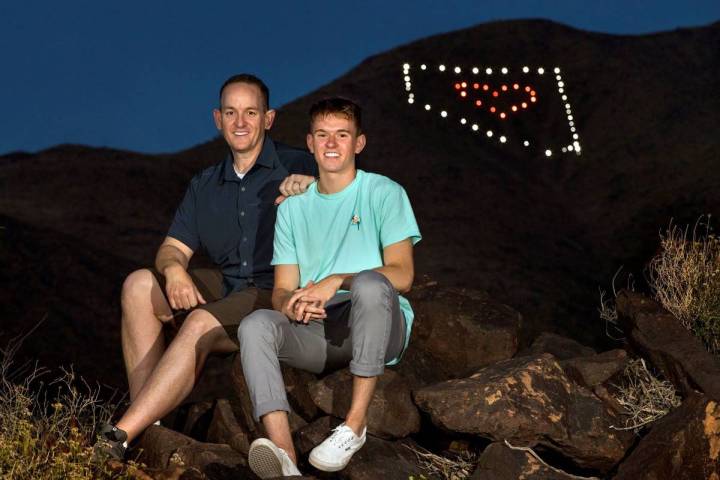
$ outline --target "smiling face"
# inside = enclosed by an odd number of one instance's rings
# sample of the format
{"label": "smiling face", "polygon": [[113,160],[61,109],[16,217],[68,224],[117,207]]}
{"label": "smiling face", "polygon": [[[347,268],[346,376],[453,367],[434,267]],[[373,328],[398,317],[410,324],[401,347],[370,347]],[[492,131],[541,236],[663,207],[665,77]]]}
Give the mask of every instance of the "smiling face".
{"label": "smiling face", "polygon": [[365,134],[358,134],[357,127],[354,121],[341,113],[320,114],[313,119],[310,132],[307,136],[307,144],[309,149],[314,155],[321,173],[347,173],[355,170],[355,155],[360,153],[364,148],[366,141]]}
{"label": "smiling face", "polygon": [[226,86],[221,96],[221,108],[213,111],[216,127],[221,131],[227,143],[235,155],[248,156],[259,155],[264,137],[265,131],[270,129],[275,115],[275,110],[265,110],[265,102],[260,88],[255,85],[247,83],[233,83]]}

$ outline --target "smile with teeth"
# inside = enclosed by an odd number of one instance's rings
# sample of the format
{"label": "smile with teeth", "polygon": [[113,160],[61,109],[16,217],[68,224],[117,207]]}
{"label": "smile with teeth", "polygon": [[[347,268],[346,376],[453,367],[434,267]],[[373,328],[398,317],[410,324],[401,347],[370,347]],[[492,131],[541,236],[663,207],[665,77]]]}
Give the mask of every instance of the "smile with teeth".
{"label": "smile with teeth", "polygon": [[326,157],[335,158],[339,157],[339,153],[335,152],[327,152],[323,155]]}
{"label": "smile with teeth", "polygon": [[233,135],[238,136],[244,136],[249,134],[249,132],[247,131],[237,131],[233,132]]}

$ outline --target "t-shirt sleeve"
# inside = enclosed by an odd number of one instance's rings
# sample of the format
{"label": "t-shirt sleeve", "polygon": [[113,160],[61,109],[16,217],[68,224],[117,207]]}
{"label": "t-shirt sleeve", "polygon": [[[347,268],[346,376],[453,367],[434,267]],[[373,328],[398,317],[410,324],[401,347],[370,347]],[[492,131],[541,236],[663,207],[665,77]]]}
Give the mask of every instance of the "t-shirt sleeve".
{"label": "t-shirt sleeve", "polygon": [[399,185],[393,182],[386,187],[378,190],[383,191],[380,201],[380,239],[382,248],[388,247],[387,246],[409,238],[414,245],[421,240],[421,235],[408,197],[404,189]]}
{"label": "t-shirt sleeve", "polygon": [[275,226],[273,256],[271,264],[273,265],[298,264],[297,253],[290,218],[290,202],[288,198],[278,208]]}
{"label": "t-shirt sleeve", "polygon": [[193,180],[189,186],[181,203],[177,209],[175,215],[168,232],[168,236],[177,239],[189,247],[192,251],[197,251],[200,246],[200,239],[197,227],[197,201],[196,182]]}

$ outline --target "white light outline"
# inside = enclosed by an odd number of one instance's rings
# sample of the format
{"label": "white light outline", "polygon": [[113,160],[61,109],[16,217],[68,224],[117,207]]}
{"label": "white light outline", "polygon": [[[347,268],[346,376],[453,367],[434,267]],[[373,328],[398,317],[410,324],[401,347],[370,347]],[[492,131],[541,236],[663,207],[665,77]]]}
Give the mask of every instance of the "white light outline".
{"label": "white light outline", "polygon": [[[551,70],[554,74],[562,106],[566,109],[570,134],[572,143],[558,149],[563,153],[573,153],[580,157],[582,149],[572,113],[572,108],[567,94],[565,80],[562,76],[560,67],[556,67],[546,70],[543,66],[535,67],[523,66],[520,70],[525,75],[537,75],[542,76]],[[467,67],[455,66],[451,70],[443,64],[438,64],[435,68],[441,73],[450,73],[456,75],[465,70],[470,71],[475,75],[482,75],[491,76],[494,72],[493,68],[489,66],[482,70],[475,66]],[[412,89],[411,64],[406,62],[402,66],[405,89],[408,93],[407,100],[408,104],[413,105],[415,101]],[[547,158],[558,152],[557,148],[544,147],[539,149]],[[441,118],[448,118],[452,115],[443,107],[440,111]],[[432,67],[428,68],[428,64],[422,63],[419,69],[423,71],[435,71]],[[501,66],[498,70],[504,75],[510,73],[510,68]],[[481,130],[480,126],[472,123],[472,131],[477,132]],[[431,104],[425,103],[424,109],[429,112],[432,108]],[[468,125],[467,118],[461,118],[459,124]],[[505,143],[509,140],[505,135],[498,137],[505,140],[500,143]],[[487,137],[491,139],[494,135],[491,131],[487,131]],[[529,146],[529,142],[525,139],[522,143],[525,147]],[[410,81],[406,81],[409,76]]]}

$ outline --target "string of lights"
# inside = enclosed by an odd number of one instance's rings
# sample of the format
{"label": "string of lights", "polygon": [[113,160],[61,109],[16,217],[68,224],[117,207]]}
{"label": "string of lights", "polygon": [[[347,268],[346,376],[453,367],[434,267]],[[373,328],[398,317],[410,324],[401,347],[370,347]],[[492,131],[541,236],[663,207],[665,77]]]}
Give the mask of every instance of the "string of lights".
{"label": "string of lights", "polygon": [[[419,64],[419,71],[427,73],[433,72],[450,76],[450,84],[456,95],[458,101],[468,103],[478,111],[487,113],[502,121],[510,121],[521,112],[529,110],[538,102],[538,89],[534,84],[532,76],[552,75],[542,66],[531,69],[528,65],[521,68],[522,79],[507,80],[511,71],[507,66],[499,69],[500,76],[496,75],[492,67],[480,68],[476,66],[465,69],[459,65],[451,69],[442,64],[430,68],[427,64]],[[563,153],[572,152],[579,156],[582,150],[573,112],[565,90],[566,86],[559,67],[554,67],[552,71],[555,77],[557,91],[566,115],[570,140],[555,149]],[[478,132],[482,129],[478,123],[469,121],[467,117],[461,114],[454,115],[450,113],[452,109],[446,106],[434,109],[430,103],[424,103],[423,107],[428,112],[436,110],[443,119],[455,119],[463,126],[469,126],[473,132]],[[412,68],[409,63],[404,63],[402,69],[408,104],[412,105],[416,103],[415,93],[413,89]],[[497,138],[498,143],[505,144],[511,139],[506,135],[489,128],[484,133],[488,139]],[[555,153],[553,146],[542,146],[545,156],[550,157]],[[518,138],[523,147],[531,147],[531,138]],[[464,70],[471,73],[471,78],[462,77]],[[493,75],[500,78],[499,83],[494,80]]]}

